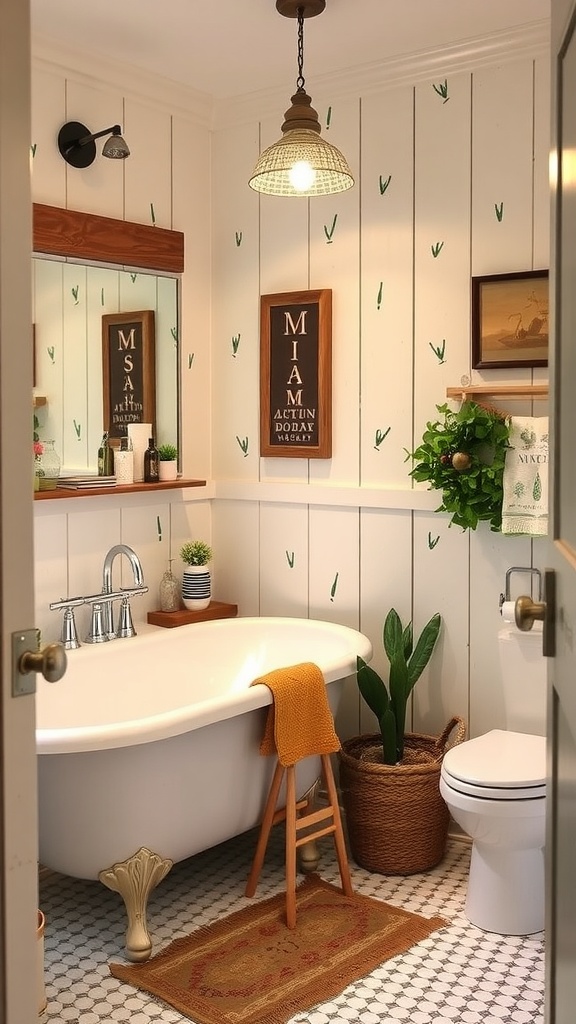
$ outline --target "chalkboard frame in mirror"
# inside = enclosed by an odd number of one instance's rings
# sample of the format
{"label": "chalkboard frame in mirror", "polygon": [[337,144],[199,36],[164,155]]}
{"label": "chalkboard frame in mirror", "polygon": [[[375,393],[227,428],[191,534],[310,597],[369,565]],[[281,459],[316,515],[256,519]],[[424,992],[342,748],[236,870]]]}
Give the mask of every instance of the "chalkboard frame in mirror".
{"label": "chalkboard frame in mirror", "polygon": [[103,399],[103,416],[104,428],[112,440],[125,436],[131,423],[152,423],[152,435],[156,435],[155,337],[154,310],[140,310],[102,315]]}
{"label": "chalkboard frame in mirror", "polygon": [[260,456],[267,457],[330,458],[332,453],[332,289],[320,289],[261,295],[260,353]]}

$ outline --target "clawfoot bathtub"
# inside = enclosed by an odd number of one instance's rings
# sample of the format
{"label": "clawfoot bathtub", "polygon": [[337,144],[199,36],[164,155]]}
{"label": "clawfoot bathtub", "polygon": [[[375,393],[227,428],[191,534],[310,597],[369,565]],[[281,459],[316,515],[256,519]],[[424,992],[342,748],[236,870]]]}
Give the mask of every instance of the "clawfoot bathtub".
{"label": "clawfoot bathtub", "polygon": [[[170,629],[143,625],[137,637],[69,652],[67,674],[55,685],[39,679],[36,703],[39,800],[39,860],[44,866],[76,878],[97,879],[123,895],[128,915],[126,954],[132,960],[146,960],[152,950],[146,919],[148,896],[174,864],[245,831],[260,823],[276,759],[259,755],[259,745],[271,696],[267,686],[250,687],[251,680],[265,672],[300,661],[314,661],[325,675],[331,709],[335,713],[345,677],[355,673],[357,654],[369,661],[372,651],[368,638],[352,629],[323,621],[289,618],[238,618],[201,623]],[[319,773],[317,758],[309,758],[298,765],[297,784],[300,795],[311,789]]]}

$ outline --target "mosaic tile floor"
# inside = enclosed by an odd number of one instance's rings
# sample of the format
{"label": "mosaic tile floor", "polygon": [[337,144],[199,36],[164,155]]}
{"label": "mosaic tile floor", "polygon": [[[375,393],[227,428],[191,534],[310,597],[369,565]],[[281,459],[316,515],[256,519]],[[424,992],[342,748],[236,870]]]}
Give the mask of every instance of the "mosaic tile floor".
{"label": "mosaic tile floor", "polygon": [[[469,924],[463,913],[469,858],[469,845],[451,838],[445,859],[430,873],[403,877],[374,875],[351,864],[353,885],[358,891],[427,916],[440,913],[451,924],[347,988],[338,998],[292,1018],[301,1024],[329,1024],[333,1022],[358,1022],[362,1024],[447,1024],[543,1024],[544,959],[542,934],[526,937],[509,937],[483,932]],[[186,1024],[188,1018],[109,976],[108,960],[121,959],[126,920],[121,898],[98,883],[50,875],[41,880],[40,905],[46,917],[45,949],[47,1008],[40,1023],[68,1021],[95,1024],[103,1021]],[[150,897],[148,923],[156,953],[173,939],[243,906],[243,892],[257,836],[252,832],[177,865]],[[261,899],[283,890],[283,859],[281,827],[277,827],[270,842],[256,897]],[[339,877],[331,842],[325,840],[319,872],[326,880],[338,883]]]}

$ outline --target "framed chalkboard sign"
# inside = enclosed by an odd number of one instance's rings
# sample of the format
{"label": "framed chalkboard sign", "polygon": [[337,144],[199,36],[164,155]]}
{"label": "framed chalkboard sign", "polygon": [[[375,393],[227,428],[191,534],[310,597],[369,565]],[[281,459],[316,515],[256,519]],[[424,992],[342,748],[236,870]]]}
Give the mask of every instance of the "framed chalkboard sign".
{"label": "framed chalkboard sign", "polygon": [[328,289],[261,295],[260,366],[260,455],[267,457],[331,458],[331,409],[332,387],[331,348],[332,322],[332,291]]}
{"label": "framed chalkboard sign", "polygon": [[155,330],[153,309],[102,315],[103,394],[104,430],[108,430],[110,439],[126,436],[128,425],[138,423],[152,423],[155,435]]}

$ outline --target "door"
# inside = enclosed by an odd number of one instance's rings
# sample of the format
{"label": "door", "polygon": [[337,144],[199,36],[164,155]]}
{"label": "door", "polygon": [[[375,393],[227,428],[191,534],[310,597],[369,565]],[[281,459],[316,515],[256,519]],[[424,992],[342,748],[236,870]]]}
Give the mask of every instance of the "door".
{"label": "door", "polygon": [[553,137],[552,150],[552,210],[551,297],[553,348],[551,359],[552,405],[552,481],[551,522],[548,546],[548,564],[555,570],[556,590],[555,626],[557,654],[548,661],[548,770],[551,783],[548,797],[547,848],[547,1024],[574,1024],[576,999],[576,880],[575,876],[576,820],[576,455],[574,441],[576,437],[576,197],[576,0],[552,0]]}
{"label": "door", "polygon": [[36,833],[36,769],[33,696],[12,697],[11,633],[33,626],[32,483],[32,387],[30,269],[31,247],[30,161],[30,36],[28,3],[23,0],[0,0],[0,646],[2,689],[0,703],[0,1024],[29,1024],[37,1018],[38,992],[36,985],[37,838]]}

